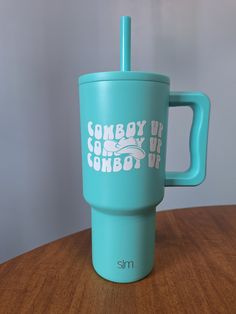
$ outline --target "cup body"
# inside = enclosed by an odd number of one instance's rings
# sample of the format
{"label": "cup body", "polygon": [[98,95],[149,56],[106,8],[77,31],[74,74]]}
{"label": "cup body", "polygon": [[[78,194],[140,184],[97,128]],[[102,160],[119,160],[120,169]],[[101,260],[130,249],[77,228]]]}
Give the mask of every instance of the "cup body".
{"label": "cup body", "polygon": [[104,278],[118,282],[129,282],[141,279],[149,273],[153,267],[155,235],[155,207],[163,200],[164,192],[167,129],[169,96],[169,81],[167,77],[141,72],[131,72],[127,74],[119,72],[110,72],[96,75],[85,75],[81,77],[79,82],[80,98],[80,113],[82,156],[83,193],[86,200],[92,208],[92,239],[93,265],[96,271]]}

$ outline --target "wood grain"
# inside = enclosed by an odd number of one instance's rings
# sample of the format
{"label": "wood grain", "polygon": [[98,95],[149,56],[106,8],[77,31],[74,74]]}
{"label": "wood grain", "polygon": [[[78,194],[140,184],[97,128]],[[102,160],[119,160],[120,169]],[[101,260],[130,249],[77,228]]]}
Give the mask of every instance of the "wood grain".
{"label": "wood grain", "polygon": [[0,313],[97,313],[132,313],[202,313],[236,313],[236,206],[219,206],[212,207],[185,209],[157,213],[157,232],[155,268],[149,276],[139,282],[128,284],[118,284],[106,281],[98,276],[93,270],[91,263],[91,240],[90,229],[80,232],[43,246],[13,259],[0,266]]}

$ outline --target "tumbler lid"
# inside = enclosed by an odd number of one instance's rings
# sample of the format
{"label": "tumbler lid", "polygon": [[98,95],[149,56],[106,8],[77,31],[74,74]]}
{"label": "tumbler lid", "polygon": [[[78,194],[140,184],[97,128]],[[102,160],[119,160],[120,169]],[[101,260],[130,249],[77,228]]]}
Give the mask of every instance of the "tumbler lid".
{"label": "tumbler lid", "polygon": [[168,84],[170,83],[169,77],[166,76],[158,73],[145,72],[133,71],[114,71],[112,72],[105,72],[91,73],[83,75],[79,78],[79,84],[90,83],[90,82],[101,81],[127,80],[148,81],[153,81]]}

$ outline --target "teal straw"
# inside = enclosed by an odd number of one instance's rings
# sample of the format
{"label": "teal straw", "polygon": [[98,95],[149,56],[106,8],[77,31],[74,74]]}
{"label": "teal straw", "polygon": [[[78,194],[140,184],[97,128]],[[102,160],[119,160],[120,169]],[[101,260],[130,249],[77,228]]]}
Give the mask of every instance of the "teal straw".
{"label": "teal straw", "polygon": [[121,71],[130,71],[131,67],[131,17],[129,16],[121,16],[120,21],[120,65]]}

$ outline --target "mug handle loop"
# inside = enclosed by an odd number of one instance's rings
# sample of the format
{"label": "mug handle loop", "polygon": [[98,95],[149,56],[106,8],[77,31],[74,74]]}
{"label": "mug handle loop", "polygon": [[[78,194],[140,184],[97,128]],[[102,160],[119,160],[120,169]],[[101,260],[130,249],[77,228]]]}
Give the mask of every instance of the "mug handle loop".
{"label": "mug handle loop", "polygon": [[208,131],[210,108],[210,101],[208,97],[204,94],[200,92],[170,92],[169,105],[171,107],[184,106],[188,106],[192,108],[193,112],[193,119],[191,128],[189,145],[190,153],[190,165],[189,169],[183,172],[166,172],[165,186],[194,186],[198,185],[204,181],[206,173],[206,159],[207,151]]}

